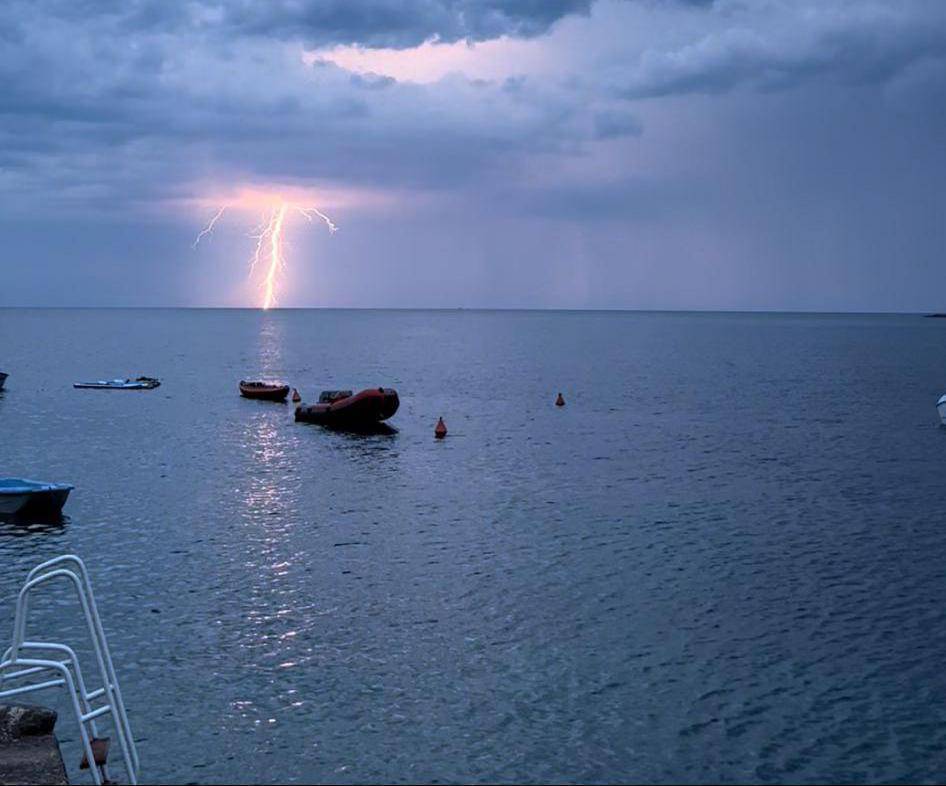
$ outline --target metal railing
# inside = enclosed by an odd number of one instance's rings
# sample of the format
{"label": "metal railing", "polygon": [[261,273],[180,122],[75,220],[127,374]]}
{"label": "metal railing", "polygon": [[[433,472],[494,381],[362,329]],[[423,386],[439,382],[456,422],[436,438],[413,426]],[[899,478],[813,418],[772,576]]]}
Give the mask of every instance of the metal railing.
{"label": "metal railing", "polygon": [[[40,564],[30,571],[17,599],[12,643],[0,659],[0,699],[55,687],[65,687],[78,727],[80,741],[95,784],[99,786],[107,777],[104,764],[97,764],[92,742],[98,738],[96,719],[106,715],[111,715],[120,746],[129,784],[137,784],[140,763],[111,656],[85,564],[77,555],[63,555]],[[102,681],[102,687],[88,691],[75,650],[62,643],[26,640],[26,626],[31,596],[40,586],[63,579],[74,588],[78,597],[92,644],[97,667]],[[27,680],[26,684],[4,689],[4,684],[16,680]],[[48,678],[38,682],[28,680],[41,676]],[[35,651],[48,657],[30,657]],[[105,703],[95,706],[95,702],[103,699]]]}

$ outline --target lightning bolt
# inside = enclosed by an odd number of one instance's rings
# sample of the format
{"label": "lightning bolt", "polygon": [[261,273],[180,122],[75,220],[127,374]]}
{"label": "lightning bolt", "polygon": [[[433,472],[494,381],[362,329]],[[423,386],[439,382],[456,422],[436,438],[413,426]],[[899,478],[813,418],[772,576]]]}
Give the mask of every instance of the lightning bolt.
{"label": "lightning bolt", "polygon": [[332,234],[338,231],[338,226],[334,224],[331,219],[316,208],[312,207],[305,208],[296,206],[296,210],[310,222],[313,220],[313,215],[324,221]]}
{"label": "lightning bolt", "polygon": [[258,264],[260,263],[264,256],[264,245],[271,228],[276,215],[276,209],[275,207],[270,210],[270,216],[267,220],[265,217],[255,230],[256,234],[251,234],[250,237],[256,241],[256,245],[254,253],[250,261],[250,276],[254,273]]}
{"label": "lightning bolt", "polygon": [[224,204],[218,211],[204,228],[200,231],[191,247],[195,250],[204,236],[212,234],[215,225],[225,212],[228,206]]}
{"label": "lightning bolt", "polygon": [[[251,236],[256,242],[254,252],[250,260],[250,276],[254,274],[258,266],[266,265],[266,271],[261,287],[263,298],[262,309],[267,310],[276,305],[280,273],[285,266],[284,245],[284,229],[289,212],[295,212],[303,216],[310,222],[317,218],[326,224],[329,230],[333,235],[338,229],[337,225],[326,215],[314,207],[295,204],[280,199],[271,208],[269,213]],[[215,225],[230,205],[223,205],[195,239],[193,246],[195,249],[204,236],[212,234]]]}
{"label": "lightning bolt", "polygon": [[284,203],[274,209],[269,223],[263,234],[263,238],[268,235],[269,243],[269,266],[263,283],[264,295],[263,309],[268,310],[275,303],[276,295],[276,278],[284,263],[282,252],[282,235],[288,206]]}

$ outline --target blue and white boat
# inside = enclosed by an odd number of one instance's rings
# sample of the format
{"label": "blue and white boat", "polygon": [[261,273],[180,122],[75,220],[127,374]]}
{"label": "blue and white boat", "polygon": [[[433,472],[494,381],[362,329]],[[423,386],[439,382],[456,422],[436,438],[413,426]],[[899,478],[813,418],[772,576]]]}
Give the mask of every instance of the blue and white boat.
{"label": "blue and white boat", "polygon": [[73,388],[82,389],[134,390],[144,390],[153,389],[161,385],[158,379],[142,376],[134,379],[125,378],[121,379],[103,380],[84,382],[77,382],[73,384]]}
{"label": "blue and white boat", "polygon": [[33,513],[56,514],[60,512],[68,497],[70,492],[74,487],[68,484],[47,483],[17,478],[0,478],[0,516],[7,516],[24,513]]}

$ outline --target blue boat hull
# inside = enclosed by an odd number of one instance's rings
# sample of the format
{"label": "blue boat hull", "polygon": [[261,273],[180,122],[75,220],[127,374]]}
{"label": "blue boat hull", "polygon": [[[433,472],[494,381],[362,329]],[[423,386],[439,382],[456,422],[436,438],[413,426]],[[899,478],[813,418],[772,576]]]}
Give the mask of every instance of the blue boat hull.
{"label": "blue boat hull", "polygon": [[73,487],[65,484],[43,484],[30,481],[20,481],[13,479],[1,479],[0,484],[0,516],[29,515],[54,515],[59,513],[64,505]]}

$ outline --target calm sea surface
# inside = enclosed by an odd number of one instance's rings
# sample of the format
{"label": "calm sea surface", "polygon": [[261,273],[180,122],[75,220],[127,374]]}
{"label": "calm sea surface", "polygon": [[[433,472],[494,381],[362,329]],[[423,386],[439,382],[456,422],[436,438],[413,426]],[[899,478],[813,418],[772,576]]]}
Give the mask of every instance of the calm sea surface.
{"label": "calm sea surface", "polygon": [[[0,525],[0,633],[9,636],[16,592],[31,565],[62,552],[78,552],[90,567],[142,759],[145,782],[344,781],[943,781],[946,774],[946,438],[933,405],[946,388],[946,322],[915,317],[535,312],[88,310],[0,310],[0,369],[12,374],[0,402],[0,474],[75,483],[61,526]],[[293,423],[291,406],[241,400],[239,378],[284,378],[310,400],[323,388],[396,386],[402,399],[394,436],[354,437]],[[47,590],[36,606],[33,637],[82,642],[82,622],[67,591]],[[78,391],[72,381],[139,374],[159,376],[164,384],[153,392]],[[77,764],[76,734],[61,696],[51,694],[70,767]],[[441,444],[431,434],[441,414],[451,433]]]}

